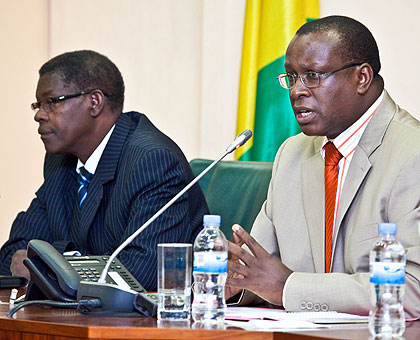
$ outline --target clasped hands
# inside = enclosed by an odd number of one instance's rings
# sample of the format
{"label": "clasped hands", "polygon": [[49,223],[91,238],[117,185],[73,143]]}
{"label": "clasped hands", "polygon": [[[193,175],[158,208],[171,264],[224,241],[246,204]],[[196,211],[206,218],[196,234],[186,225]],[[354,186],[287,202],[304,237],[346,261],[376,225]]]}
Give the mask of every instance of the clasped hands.
{"label": "clasped hands", "polygon": [[[283,304],[282,298],[285,282],[292,272],[289,268],[285,266],[282,262],[271,255],[248,233],[236,223],[232,228],[233,232],[233,242],[229,242],[228,278],[226,284],[226,300],[238,293],[243,289],[250,291],[272,304],[279,305]],[[247,245],[252,254],[241,247],[243,244]]]}

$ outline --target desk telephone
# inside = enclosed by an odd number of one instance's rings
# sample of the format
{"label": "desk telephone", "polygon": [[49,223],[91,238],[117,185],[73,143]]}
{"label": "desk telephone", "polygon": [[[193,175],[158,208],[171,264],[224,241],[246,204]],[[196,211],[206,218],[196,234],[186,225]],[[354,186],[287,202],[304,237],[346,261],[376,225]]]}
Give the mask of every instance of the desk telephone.
{"label": "desk telephone", "polygon": [[[38,240],[31,240],[28,245],[27,258],[23,261],[32,276],[27,290],[26,300],[37,300],[48,299],[57,301],[72,302],[76,301],[77,297],[77,291],[80,280],[97,282],[109,256],[76,256],[64,257],[50,244],[44,241]],[[115,284],[122,288],[129,289],[138,293],[147,293],[141,285],[116,257],[111,266],[106,278],[107,283]],[[154,294],[147,294],[152,300],[156,300]]]}

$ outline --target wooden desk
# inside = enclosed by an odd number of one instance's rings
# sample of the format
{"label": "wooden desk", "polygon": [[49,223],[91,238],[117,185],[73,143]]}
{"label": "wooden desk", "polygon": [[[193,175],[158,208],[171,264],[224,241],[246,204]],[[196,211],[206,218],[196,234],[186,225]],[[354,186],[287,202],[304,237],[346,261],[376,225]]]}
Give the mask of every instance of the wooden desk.
{"label": "wooden desk", "polygon": [[[53,309],[48,307],[34,306],[29,306],[17,312],[13,319],[5,317],[9,310],[9,303],[1,303],[0,308],[0,340],[6,339],[11,340],[36,340],[105,339],[199,339],[203,340],[210,339],[238,339],[242,340],[255,339],[298,339],[303,340],[318,339],[369,339],[369,333],[366,325],[349,325],[327,330],[304,331],[283,333],[284,332],[253,332],[235,328],[230,328],[222,330],[197,329],[194,324],[159,324],[155,318],[129,317],[122,318],[114,317],[95,317],[80,315],[75,310],[65,309]],[[407,328],[404,336],[406,340],[420,339],[420,322],[407,323]],[[0,299],[4,302],[8,301],[8,291],[0,289]]]}

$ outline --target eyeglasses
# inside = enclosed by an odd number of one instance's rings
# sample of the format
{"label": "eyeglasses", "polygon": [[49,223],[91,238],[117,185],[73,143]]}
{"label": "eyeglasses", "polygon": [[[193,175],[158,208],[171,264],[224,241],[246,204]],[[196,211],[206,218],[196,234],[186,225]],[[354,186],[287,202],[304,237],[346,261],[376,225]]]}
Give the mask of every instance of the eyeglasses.
{"label": "eyeglasses", "polygon": [[50,97],[38,102],[35,102],[31,104],[31,108],[35,113],[36,114],[41,108],[44,112],[48,113],[51,113],[54,109],[55,108],[55,104],[61,101],[67,100],[68,99],[77,97],[88,94],[94,91],[95,90],[89,90],[87,91],[82,91],[77,93],[65,95],[63,95],[55,97]]}
{"label": "eyeglasses", "polygon": [[363,64],[361,63],[352,63],[330,72],[323,73],[315,71],[310,71],[304,72],[300,74],[293,73],[284,73],[280,74],[277,78],[279,82],[282,87],[289,90],[294,88],[297,82],[298,77],[299,77],[303,85],[308,88],[317,88],[320,84],[321,80],[339,71],[350,68],[356,66]]}

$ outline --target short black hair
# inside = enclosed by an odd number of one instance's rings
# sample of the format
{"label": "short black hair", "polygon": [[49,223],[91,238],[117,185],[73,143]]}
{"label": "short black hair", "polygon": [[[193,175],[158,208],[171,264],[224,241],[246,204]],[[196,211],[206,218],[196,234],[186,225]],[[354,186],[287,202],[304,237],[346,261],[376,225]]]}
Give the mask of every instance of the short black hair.
{"label": "short black hair", "polygon": [[78,87],[80,91],[94,90],[99,89],[106,95],[109,100],[111,109],[121,112],[123,108],[124,98],[124,82],[120,72],[113,62],[105,56],[90,50],[80,50],[78,51],[68,52],[57,56],[49,60],[40,68],[39,73],[40,77],[46,74],[58,74],[64,83]]}
{"label": "short black hair", "polygon": [[338,33],[340,37],[340,44],[338,51],[343,60],[349,63],[361,63],[365,62],[370,64],[373,70],[375,76],[379,73],[381,66],[378,47],[374,38],[370,31],[361,23],[354,19],[344,16],[333,15],[335,16],[329,16],[316,20],[310,21],[303,25],[296,33],[296,35],[305,35],[312,33],[326,31],[334,31]]}

